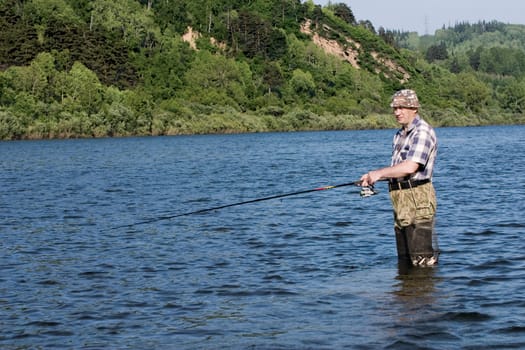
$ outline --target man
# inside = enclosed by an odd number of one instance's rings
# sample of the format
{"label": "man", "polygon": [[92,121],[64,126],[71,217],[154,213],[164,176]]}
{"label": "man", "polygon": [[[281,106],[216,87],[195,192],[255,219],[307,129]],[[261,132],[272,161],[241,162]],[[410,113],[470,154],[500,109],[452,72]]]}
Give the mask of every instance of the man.
{"label": "man", "polygon": [[439,250],[437,246],[437,239],[434,232],[434,220],[436,208],[436,198],[432,180],[433,169],[437,151],[437,139],[434,129],[418,115],[418,110],[420,106],[416,93],[412,90],[405,89],[395,93],[392,98],[391,107],[398,123],[402,126],[394,136],[391,166],[371,171],[361,177],[361,186],[369,186],[380,180],[388,180],[390,195],[394,213],[396,244],[399,260],[409,260],[413,266],[432,266],[438,262]]}

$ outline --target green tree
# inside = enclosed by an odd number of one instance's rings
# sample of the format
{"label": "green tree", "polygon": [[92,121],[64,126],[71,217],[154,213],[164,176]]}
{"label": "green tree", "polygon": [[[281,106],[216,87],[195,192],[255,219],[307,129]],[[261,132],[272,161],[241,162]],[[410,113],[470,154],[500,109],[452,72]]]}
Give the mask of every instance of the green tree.
{"label": "green tree", "polygon": [[55,59],[50,53],[42,52],[31,62],[30,69],[32,77],[32,85],[31,92],[36,98],[41,99],[49,103],[54,97],[51,92],[53,81],[57,73],[58,73],[55,68]]}
{"label": "green tree", "polygon": [[140,5],[137,1],[131,0],[123,0],[119,1],[107,0],[94,0],[90,28],[92,29],[101,28],[109,32],[115,33],[119,37],[131,48],[140,47],[151,47],[155,42],[156,38],[161,35],[152,17],[152,13]]}
{"label": "green tree", "polygon": [[360,26],[366,29],[375,34],[376,34],[376,32],[375,28],[373,24],[370,20],[360,20],[359,23]]}
{"label": "green tree", "polygon": [[186,86],[190,87],[185,93],[187,100],[212,105],[227,105],[231,103],[237,108],[241,107],[244,108],[248,102],[248,97],[253,93],[254,88],[251,70],[247,64],[242,62],[238,62],[220,55],[213,55],[206,51],[202,51],[197,54],[190,68],[186,73],[184,79]]}
{"label": "green tree", "polygon": [[141,54],[136,56],[135,60],[135,64],[139,72],[144,89],[150,93],[155,100],[171,99],[178,91],[184,88],[183,76],[189,67],[195,52],[189,48],[188,45],[177,38],[171,38],[164,36],[160,46],[152,50],[143,50]]}
{"label": "green tree", "polygon": [[282,31],[273,28],[271,22],[261,16],[258,12],[246,11],[241,11],[237,18],[233,19],[232,24],[232,34],[231,41],[236,43],[244,55],[250,58],[258,56],[263,57],[269,57],[273,59],[277,58],[283,55],[286,50],[286,37]]}
{"label": "green tree", "polygon": [[425,56],[428,62],[433,62],[437,60],[444,60],[448,58],[448,53],[446,45],[443,41],[439,44],[433,45],[428,48]]}
{"label": "green tree", "polygon": [[285,82],[281,68],[277,63],[271,62],[265,62],[264,69],[262,77],[264,86],[264,90],[270,93],[275,92],[280,94],[280,89],[284,82]]}
{"label": "green tree", "polygon": [[165,0],[161,1],[155,1],[152,6],[153,10],[155,11],[154,20],[159,26],[162,32],[169,30],[174,33],[183,34],[186,30],[189,23],[187,4],[185,1],[177,0]]}
{"label": "green tree", "polygon": [[100,82],[96,74],[79,62],[75,62],[69,72],[63,74],[60,79],[60,84],[56,87],[59,89],[62,101],[68,110],[83,110],[89,113],[93,113],[97,112],[101,102],[104,90],[103,86]]}
{"label": "green tree", "polygon": [[347,23],[353,25],[357,25],[356,20],[354,15],[352,11],[349,6],[343,3],[338,3],[334,5],[333,6],[334,15],[340,18]]}
{"label": "green tree", "polygon": [[308,97],[312,97],[315,93],[316,84],[310,72],[306,72],[300,69],[293,70],[292,76],[290,80],[290,85],[294,92],[299,95],[303,95]]}
{"label": "green tree", "polygon": [[493,47],[487,50],[484,50],[480,56],[480,61],[479,70],[487,73],[491,73],[503,75],[508,75],[519,76],[525,73],[525,54],[523,51],[510,48],[498,47]]}
{"label": "green tree", "polygon": [[482,111],[484,107],[488,105],[491,95],[491,90],[487,85],[477,79],[473,74],[467,73],[460,73],[457,77],[456,85],[453,89],[454,92],[464,104],[467,109],[473,112],[478,113]]}
{"label": "green tree", "polygon": [[481,61],[481,56],[484,50],[483,47],[479,46],[474,50],[470,50],[466,53],[469,57],[469,63],[472,68],[477,71],[479,69]]}
{"label": "green tree", "polygon": [[2,29],[0,32],[0,67],[3,66],[17,65],[21,66],[27,64],[37,55],[41,48],[35,26],[27,16],[24,16],[24,7],[19,0],[5,0],[0,2],[0,26]]}
{"label": "green tree", "polygon": [[54,67],[54,59],[50,53],[41,53],[31,62],[30,66],[21,67],[15,66],[8,68],[4,74],[5,83],[3,89],[10,89],[16,93],[23,92],[27,93],[38,99],[49,102],[50,94],[50,84],[56,74],[56,71]]}
{"label": "green tree", "polygon": [[525,113],[525,79],[519,80],[512,78],[510,83],[507,84],[498,94],[502,102],[502,106],[507,110],[513,113],[518,113],[522,114]]}
{"label": "green tree", "polygon": [[27,120],[22,116],[16,115],[10,111],[0,110],[0,140],[19,139],[23,137],[26,132],[27,124]]}
{"label": "green tree", "polygon": [[38,36],[38,40],[42,45],[46,40],[46,31],[49,26],[76,24],[81,24],[81,20],[65,0],[30,0],[25,6],[25,11],[35,27]]}

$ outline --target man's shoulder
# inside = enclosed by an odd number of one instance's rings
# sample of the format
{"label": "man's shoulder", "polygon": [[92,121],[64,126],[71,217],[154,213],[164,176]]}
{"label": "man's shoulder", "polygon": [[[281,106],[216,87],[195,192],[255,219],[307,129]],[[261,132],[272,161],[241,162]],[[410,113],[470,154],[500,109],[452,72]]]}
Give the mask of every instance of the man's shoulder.
{"label": "man's shoulder", "polygon": [[427,121],[420,117],[418,119],[417,117],[417,122],[415,122],[415,127],[419,129],[430,130],[428,131],[434,132],[434,129],[431,124],[427,122]]}

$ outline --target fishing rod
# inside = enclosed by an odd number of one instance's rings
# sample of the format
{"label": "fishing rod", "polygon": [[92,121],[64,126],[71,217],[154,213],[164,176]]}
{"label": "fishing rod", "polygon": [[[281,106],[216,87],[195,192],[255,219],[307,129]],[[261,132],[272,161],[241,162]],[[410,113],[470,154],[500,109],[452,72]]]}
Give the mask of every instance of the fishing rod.
{"label": "fishing rod", "polygon": [[[193,215],[222,209],[230,207],[243,205],[258,202],[292,196],[327,190],[348,186],[360,186],[362,181],[358,181],[326,186],[305,190],[275,195],[239,202],[222,205],[193,211],[171,215],[161,216],[142,221],[115,227],[112,228],[115,229],[129,227],[151,223],[165,220],[169,220],[174,218]],[[377,194],[373,186],[367,186],[362,188],[360,193],[361,197],[368,197]]]}

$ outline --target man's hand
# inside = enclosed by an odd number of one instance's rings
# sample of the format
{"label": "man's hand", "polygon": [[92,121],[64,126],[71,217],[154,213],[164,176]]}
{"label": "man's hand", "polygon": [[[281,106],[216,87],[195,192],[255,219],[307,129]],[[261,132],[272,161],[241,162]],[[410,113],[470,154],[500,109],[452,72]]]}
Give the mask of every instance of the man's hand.
{"label": "man's hand", "polygon": [[368,186],[373,186],[377,181],[381,179],[382,175],[380,170],[376,170],[368,172],[361,177],[361,186],[365,187]]}

